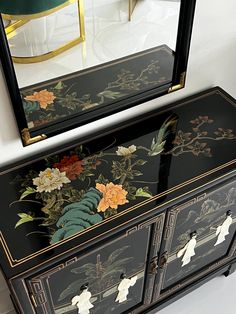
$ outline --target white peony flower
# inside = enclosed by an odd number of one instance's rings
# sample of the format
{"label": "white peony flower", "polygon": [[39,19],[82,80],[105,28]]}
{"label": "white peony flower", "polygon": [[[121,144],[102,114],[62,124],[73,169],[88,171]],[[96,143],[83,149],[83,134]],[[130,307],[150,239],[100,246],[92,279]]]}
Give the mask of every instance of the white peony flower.
{"label": "white peony flower", "polygon": [[57,189],[60,190],[64,183],[65,184],[71,182],[66,176],[66,172],[60,172],[60,170],[56,168],[48,168],[44,171],[39,172],[39,176],[33,179],[33,184],[37,186],[37,192],[50,192]]}
{"label": "white peony flower", "polygon": [[132,145],[127,148],[123,146],[118,146],[118,150],[116,152],[117,155],[120,156],[128,156],[135,152],[137,149],[135,145]]}

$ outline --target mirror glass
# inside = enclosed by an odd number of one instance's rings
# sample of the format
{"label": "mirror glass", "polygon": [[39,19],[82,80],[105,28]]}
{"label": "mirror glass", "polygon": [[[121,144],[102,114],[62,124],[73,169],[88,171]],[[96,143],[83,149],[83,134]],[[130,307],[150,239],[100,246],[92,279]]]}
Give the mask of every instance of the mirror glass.
{"label": "mirror glass", "polygon": [[79,115],[108,106],[115,106],[116,102],[158,87],[171,83],[173,72],[174,61],[181,0],[45,0],[35,4],[33,0],[15,0],[13,4],[10,0],[4,0],[0,6],[6,34],[21,96],[23,106],[29,129],[35,129],[75,115]]}

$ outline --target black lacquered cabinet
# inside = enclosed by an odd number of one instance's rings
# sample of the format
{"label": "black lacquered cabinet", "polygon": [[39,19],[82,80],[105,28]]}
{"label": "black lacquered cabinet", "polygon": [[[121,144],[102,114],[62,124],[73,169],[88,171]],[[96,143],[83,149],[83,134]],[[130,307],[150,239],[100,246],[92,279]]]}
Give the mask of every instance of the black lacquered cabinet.
{"label": "black lacquered cabinet", "polygon": [[13,300],[19,313],[84,313],[147,313],[158,309],[212,277],[233,269],[236,261],[236,242],[235,238],[236,220],[236,187],[235,154],[236,134],[235,123],[236,113],[234,100],[219,88],[215,88],[169,106],[162,111],[150,113],[145,117],[124,123],[124,125],[83,140],[74,142],[52,151],[1,169],[0,185],[4,194],[1,204],[5,219],[1,221],[1,266],[9,285]]}
{"label": "black lacquered cabinet", "polygon": [[[154,297],[155,300],[165,297],[182,288],[216,269],[234,257],[236,253],[235,230],[236,232],[236,210],[235,206],[236,200],[236,176],[232,178],[221,182],[209,188],[204,189],[203,193],[194,195],[194,197],[168,210],[165,232],[163,236],[162,250],[160,250],[167,260],[157,275]],[[196,240],[194,250],[195,255],[191,256],[185,265],[185,251],[180,257],[179,253],[191,240],[196,233]]]}

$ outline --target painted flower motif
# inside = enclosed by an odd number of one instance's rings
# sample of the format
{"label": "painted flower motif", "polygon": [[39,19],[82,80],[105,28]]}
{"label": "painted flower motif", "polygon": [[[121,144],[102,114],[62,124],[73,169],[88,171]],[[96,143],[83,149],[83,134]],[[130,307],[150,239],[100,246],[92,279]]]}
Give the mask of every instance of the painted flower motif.
{"label": "painted flower motif", "polygon": [[207,143],[201,143],[197,141],[196,141],[193,146],[188,146],[188,148],[192,149],[192,152],[195,156],[199,156],[200,153],[204,153],[205,150],[207,146]]}
{"label": "painted flower motif", "polygon": [[53,93],[54,92],[50,92],[45,89],[38,92],[34,92],[33,95],[26,96],[24,99],[28,101],[35,101],[39,102],[41,108],[46,109],[48,105],[53,103],[55,98],[56,98]]}
{"label": "painted flower motif", "polygon": [[119,204],[120,205],[124,205],[124,204],[129,202],[126,198],[128,192],[123,189],[121,185],[116,185],[111,182],[107,184],[106,185],[97,183],[96,185],[96,189],[103,193],[103,197],[99,203],[98,208],[97,207],[98,212],[105,212],[108,208],[117,209]]}
{"label": "painted flower motif", "polygon": [[199,117],[195,119],[190,121],[191,124],[195,124],[196,125],[204,123],[206,123],[210,124],[214,122],[215,121],[211,119],[207,116],[199,116]]}
{"label": "painted flower motif", "polygon": [[33,126],[31,127],[35,127],[40,126],[44,124],[46,124],[50,122],[50,120],[46,119],[43,119],[39,120],[34,120],[33,122]]}
{"label": "painted flower motif", "polygon": [[152,63],[150,65],[149,64],[147,69],[149,74],[154,74],[152,73],[158,74],[159,72],[160,66],[158,65],[159,61],[153,61],[152,59]]}
{"label": "painted flower motif", "polygon": [[60,190],[63,185],[64,184],[72,182],[70,181],[68,177],[67,179],[66,172],[60,172],[60,170],[56,168],[52,169],[48,168],[45,170],[40,172],[38,177],[34,178],[33,180],[33,184],[37,186],[37,192],[50,192],[57,189]]}
{"label": "painted flower motif", "polygon": [[65,172],[67,177],[71,180],[76,180],[77,176],[79,176],[83,171],[84,170],[82,162],[78,157],[77,155],[74,155],[70,156],[64,156],[62,160],[58,163],[56,163],[52,166],[55,168],[58,168],[61,172]]}
{"label": "painted flower motif", "polygon": [[118,156],[123,156],[125,157],[130,155],[136,151],[137,149],[135,145],[132,145],[127,148],[123,146],[118,146],[118,151],[117,149],[116,153]]}
{"label": "painted flower motif", "polygon": [[173,144],[179,145],[183,143],[187,142],[191,140],[192,133],[188,132],[189,133],[184,133],[183,131],[179,130],[178,133],[173,142]]}
{"label": "painted flower motif", "polygon": [[235,136],[232,129],[228,129],[218,128],[217,131],[216,131],[213,133],[219,137],[223,137],[226,138],[231,139],[235,138]]}

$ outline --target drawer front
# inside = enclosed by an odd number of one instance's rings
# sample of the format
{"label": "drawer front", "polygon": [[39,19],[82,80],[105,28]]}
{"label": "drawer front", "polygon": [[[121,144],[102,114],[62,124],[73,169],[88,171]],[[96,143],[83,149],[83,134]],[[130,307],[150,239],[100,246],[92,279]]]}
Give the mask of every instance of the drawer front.
{"label": "drawer front", "polygon": [[[72,299],[77,296],[81,296],[84,286],[88,287],[87,292],[91,293],[89,300],[93,307],[89,308],[89,313],[96,313],[100,314],[109,313],[119,314],[127,311],[130,312],[135,311],[135,308],[150,303],[151,299],[153,285],[152,276],[147,275],[148,268],[160,245],[164,220],[164,213],[156,217],[136,226],[110,241],[97,247],[93,251],[83,252],[47,271],[22,279],[22,286],[27,287],[27,292],[30,296],[32,306],[32,312],[40,313],[53,313],[57,314],[72,313],[78,313],[79,303],[72,305]],[[128,285],[128,290],[119,292],[120,286],[123,279],[131,281]],[[25,302],[21,300],[22,313],[29,312],[29,308],[24,308]]]}
{"label": "drawer front", "polygon": [[167,215],[167,222],[162,249],[162,264],[156,283],[154,297],[156,299],[169,294],[181,288],[207,272],[224,263],[234,255],[235,247],[234,241],[236,228],[236,179],[222,183],[212,188],[190,200],[170,210]]}

